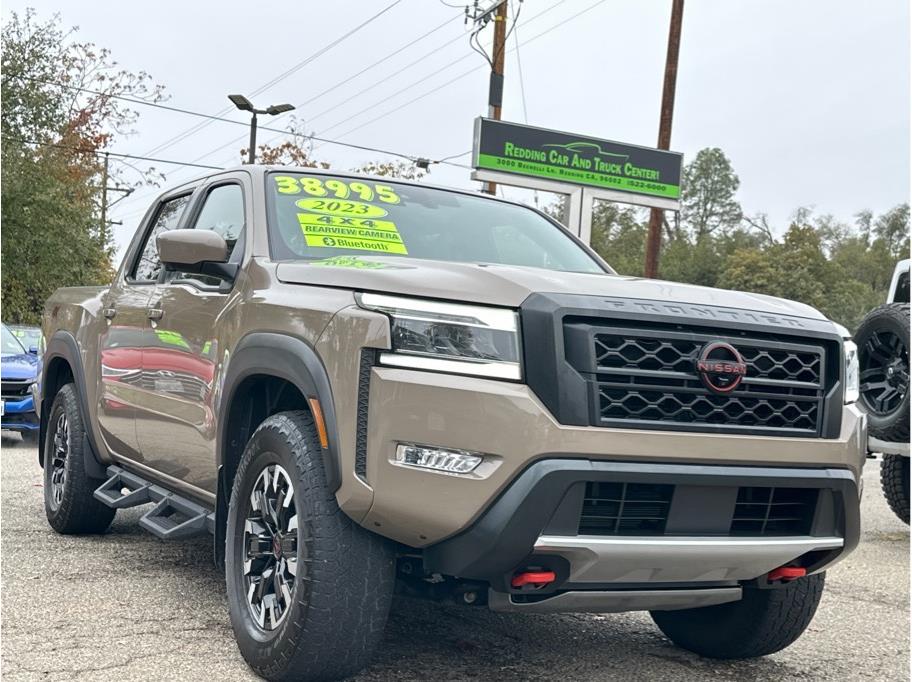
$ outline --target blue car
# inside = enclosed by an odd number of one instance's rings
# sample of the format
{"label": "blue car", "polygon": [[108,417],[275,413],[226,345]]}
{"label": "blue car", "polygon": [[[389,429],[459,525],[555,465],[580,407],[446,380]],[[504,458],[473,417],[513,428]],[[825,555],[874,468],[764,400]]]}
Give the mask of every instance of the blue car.
{"label": "blue car", "polygon": [[19,431],[25,440],[34,442],[38,440],[39,426],[39,419],[36,413],[30,387],[37,381],[40,365],[40,359],[37,352],[28,352],[7,326],[2,324],[2,355],[0,355],[0,399],[0,429]]}

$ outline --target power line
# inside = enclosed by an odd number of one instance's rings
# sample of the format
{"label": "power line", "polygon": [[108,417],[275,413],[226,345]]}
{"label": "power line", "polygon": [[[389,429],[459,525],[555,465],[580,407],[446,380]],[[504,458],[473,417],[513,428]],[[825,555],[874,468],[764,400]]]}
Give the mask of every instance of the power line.
{"label": "power line", "polygon": [[[19,76],[21,78],[50,85],[74,90],[125,101],[136,104],[207,119],[211,122],[215,121],[237,125],[247,128],[249,124],[245,122],[208,114],[187,109],[143,100],[121,95],[115,95],[87,88],[49,81],[26,76]],[[325,144],[332,144],[399,157],[415,162],[419,157],[380,148],[338,141],[329,138],[313,136],[306,136],[310,138]],[[259,129],[278,133],[282,135],[288,135],[290,131],[268,126],[259,126]],[[182,165],[192,166],[200,159],[196,159],[192,162],[183,163]],[[221,168],[214,166],[209,166],[213,168]],[[439,163],[432,160],[431,163]],[[142,158],[136,155],[137,159]]]}
{"label": "power line", "polygon": [[[332,42],[316,51],[281,74],[251,92],[251,97],[261,94],[283,80],[292,75],[345,40],[350,37],[400,3],[403,0],[394,0],[394,1]],[[212,122],[202,122],[163,142],[151,150],[147,154],[155,153],[171,146],[194,134]],[[217,112],[216,117],[229,113],[232,109],[228,107]]]}
{"label": "power line", "polygon": [[[441,90],[455,82],[487,67],[483,66],[479,66],[471,69],[428,91],[406,102],[343,133],[336,135],[337,139],[345,136],[392,114],[412,104]],[[576,13],[527,40],[522,45],[526,45],[545,35],[597,7],[607,0],[599,0],[586,8]],[[514,48],[508,51],[513,52],[517,48]]]}
{"label": "power line", "polygon": [[[334,129],[347,122],[369,111],[420,84],[428,80],[434,76],[459,63],[468,59],[472,55],[468,54],[450,62],[431,73],[425,76],[405,87],[375,102],[342,120],[328,127],[321,130],[321,134]],[[559,0],[558,2],[535,15],[529,18],[523,25],[527,25],[565,2],[567,0]],[[322,112],[309,120],[311,121],[328,112]],[[351,97],[344,101],[340,105],[355,98]],[[401,70],[388,77],[391,78],[401,72]],[[357,95],[361,94],[372,88],[368,88]]]}
{"label": "power line", "polygon": [[134,155],[107,151],[89,148],[84,148],[61,144],[57,143],[45,142],[4,135],[1,138],[21,143],[63,149],[81,153],[92,154],[96,156],[102,156],[106,154],[116,158],[139,160],[150,162],[217,170],[221,170],[222,167],[150,157],[142,155]]}
{"label": "power line", "polygon": [[524,123],[528,123],[527,105],[522,66],[520,55],[520,45],[518,33],[516,30],[519,11],[516,11],[514,15],[513,27],[512,31],[514,38],[516,56],[520,89]]}
{"label": "power line", "polygon": [[[367,92],[372,90],[412,67],[423,62],[427,58],[437,53],[442,49],[462,39],[465,34],[461,34],[438,46],[394,72],[379,80],[374,82],[343,100],[319,112],[313,116],[307,117],[307,121],[313,121],[360,97]],[[202,155],[201,159],[218,152],[225,148],[242,141],[245,137],[241,136]],[[347,82],[369,69],[364,69],[343,82]],[[316,99],[316,97],[298,106],[298,110]],[[273,136],[264,143],[271,144],[278,136]],[[336,86],[325,91],[321,95],[333,90]],[[368,68],[372,68],[381,62],[378,62]],[[386,60],[392,54],[380,61]],[[451,23],[451,19],[445,23]],[[409,44],[414,44],[417,40]],[[403,47],[397,53],[402,51]]]}
{"label": "power line", "polygon": [[[462,39],[465,34],[461,34],[426,53],[397,70],[381,79],[374,82],[343,100],[307,118],[308,121],[316,120],[346,104],[351,101],[359,98],[366,93],[376,88],[414,66],[422,63],[429,57],[434,55],[450,45]],[[398,91],[392,95],[388,96],[364,110],[359,111],[355,116],[410,89],[425,81],[430,77],[461,61],[465,60],[470,54],[450,62],[446,66]],[[243,141],[246,136],[241,136],[200,156],[195,160],[201,160],[226,148]],[[567,0],[559,0],[556,3],[528,19],[523,25],[527,24],[549,12],[565,2]],[[338,126],[354,117],[354,115],[323,130],[322,133]],[[265,144],[270,144],[279,137],[274,136],[266,140]],[[308,102],[298,106],[298,108],[305,106]],[[371,68],[381,62],[376,62]],[[451,19],[444,23],[451,23]],[[360,75],[363,70],[355,75]],[[414,40],[410,45],[418,41]]]}

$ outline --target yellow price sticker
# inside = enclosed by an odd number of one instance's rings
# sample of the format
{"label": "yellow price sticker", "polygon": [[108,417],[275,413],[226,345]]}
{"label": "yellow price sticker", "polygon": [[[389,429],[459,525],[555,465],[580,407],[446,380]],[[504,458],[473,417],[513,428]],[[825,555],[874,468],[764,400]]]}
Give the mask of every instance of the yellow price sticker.
{"label": "yellow price sticker", "polygon": [[308,246],[321,248],[335,248],[364,250],[382,253],[402,254],[407,255],[408,251],[394,223],[390,221],[348,219],[332,216],[315,216],[311,214],[298,214],[298,220]]}
{"label": "yellow price sticker", "polygon": [[337,178],[326,178],[311,176],[297,176],[273,175],[275,186],[278,193],[283,194],[297,194],[304,193],[316,197],[329,197],[339,199],[357,198],[358,200],[367,202],[376,201],[389,204],[398,204],[401,200],[395,190],[389,185],[372,183],[361,181],[348,181]]}
{"label": "yellow price sticker", "polygon": [[317,213],[346,217],[348,216],[362,218],[377,218],[387,216],[388,212],[380,206],[352,200],[338,200],[309,198],[300,200],[295,203],[299,208]]}

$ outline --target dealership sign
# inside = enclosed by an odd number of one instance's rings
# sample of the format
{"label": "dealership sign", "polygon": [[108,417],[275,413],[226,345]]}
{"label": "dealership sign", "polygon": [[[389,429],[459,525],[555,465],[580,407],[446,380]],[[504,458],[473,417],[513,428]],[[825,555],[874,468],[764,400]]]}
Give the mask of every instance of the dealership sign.
{"label": "dealership sign", "polygon": [[476,169],[541,178],[559,182],[600,188],[633,194],[679,199],[682,158],[680,153],[626,144],[562,132],[482,118],[477,118],[475,124],[473,164]]}

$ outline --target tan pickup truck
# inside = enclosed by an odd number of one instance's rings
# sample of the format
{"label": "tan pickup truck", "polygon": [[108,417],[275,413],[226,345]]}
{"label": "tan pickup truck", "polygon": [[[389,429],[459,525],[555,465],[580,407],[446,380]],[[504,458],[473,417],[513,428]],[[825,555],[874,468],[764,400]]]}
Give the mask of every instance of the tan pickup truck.
{"label": "tan pickup truck", "polygon": [[808,306],[772,297],[621,276],[549,216],[526,206],[465,191],[319,170],[251,166],[210,175],[165,192],[149,209],[110,287],[61,289],[47,302],[44,321],[47,349],[38,393],[47,518],[60,533],[104,532],[118,508],[151,504],[139,523],[163,539],[211,532],[216,562],[224,565],[231,619],[242,654],[256,672],[269,679],[335,679],[366,666],[382,634],[395,585],[412,593],[518,613],[647,611],[671,641],[708,657],[761,657],[791,644],[810,623],[824,587],[824,570],[852,550],[859,539],[860,473],[865,460],[866,422],[856,407],[858,372],[854,345],[845,332]]}

